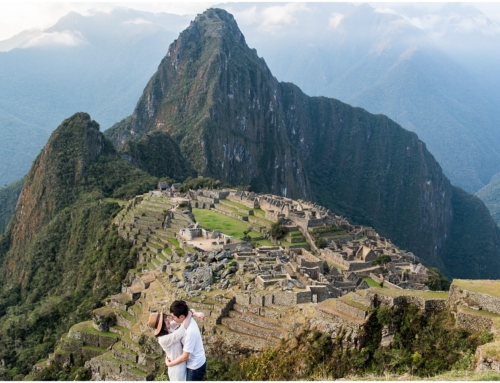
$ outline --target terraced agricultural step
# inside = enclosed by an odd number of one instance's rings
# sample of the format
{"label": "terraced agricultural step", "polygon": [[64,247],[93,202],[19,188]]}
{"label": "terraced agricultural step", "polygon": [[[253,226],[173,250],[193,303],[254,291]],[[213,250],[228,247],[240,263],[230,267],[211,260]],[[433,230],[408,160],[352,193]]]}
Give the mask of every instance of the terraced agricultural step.
{"label": "terraced agricultural step", "polygon": [[266,329],[272,330],[276,330],[276,335],[272,335],[278,338],[286,336],[281,332],[286,332],[281,327],[279,321],[269,318],[264,317],[247,312],[242,313],[234,310],[229,310],[229,318],[237,319]]}
{"label": "terraced agricultural step", "polygon": [[116,310],[116,313],[115,313],[118,325],[129,329],[134,325],[136,321],[133,315],[132,315],[126,311],[122,310]]}
{"label": "terraced agricultural step", "polygon": [[121,336],[128,334],[129,334],[130,330],[124,327],[117,325],[115,325],[110,328],[110,332],[112,332],[120,335]]}
{"label": "terraced agricultural step", "polygon": [[115,359],[122,360],[128,360],[137,363],[138,357],[138,356],[137,352],[131,350],[123,347],[122,342],[118,342],[113,345],[112,352],[112,354]]}
{"label": "terraced agricultural step", "polygon": [[317,310],[325,312],[329,316],[338,319],[331,319],[334,321],[338,321],[341,323],[348,323],[362,326],[365,322],[365,320],[354,317],[347,313],[341,311],[337,309],[338,299],[329,299],[320,303],[316,307]]}
{"label": "terraced agricultural step", "polygon": [[278,338],[282,336],[282,332],[276,329],[269,329],[252,324],[239,319],[224,317],[226,318],[222,318],[222,324],[233,330],[254,336],[266,339],[273,338]]}
{"label": "terraced agricultural step", "polygon": [[262,350],[269,347],[273,347],[279,344],[279,339],[273,338],[264,338],[237,331],[230,328],[223,324],[216,325],[216,332],[230,345],[237,345],[238,347],[251,349],[256,350]]}
{"label": "terraced agricultural step", "polygon": [[143,312],[142,308],[139,305],[135,304],[128,308],[127,312],[133,316],[136,322],[142,314]]}
{"label": "terraced agricultural step", "polygon": [[88,321],[79,323],[73,326],[68,333],[68,337],[74,339],[82,341],[84,346],[90,346],[106,348],[115,343],[119,340],[119,337],[115,334],[111,332],[101,332],[96,330],[93,326],[93,321]]}
{"label": "terraced agricultural step", "polygon": [[165,247],[163,242],[161,241],[157,235],[158,234],[153,234],[149,237],[148,242],[153,244],[161,248],[163,248]]}
{"label": "terraced agricultural step", "polygon": [[60,339],[58,348],[65,351],[69,351],[70,352],[79,350],[83,345],[84,344],[82,340],[70,338],[69,339],[68,334],[64,334]]}
{"label": "terraced agricultural step", "polygon": [[139,343],[132,340],[129,335],[123,335],[121,339],[122,347],[126,349],[134,352],[138,354],[140,353],[144,353],[144,349]]}
{"label": "terraced agricultural step", "polygon": [[95,358],[91,359],[88,363],[88,365],[92,371],[93,377],[102,380],[136,381],[142,381],[151,380],[154,375],[153,371],[146,372],[138,368],[139,364],[126,360],[121,360],[114,358],[113,353],[109,351]]}
{"label": "terraced agricultural step", "polygon": [[[83,346],[80,350],[82,362],[86,361],[103,354],[107,352],[107,348],[90,346]],[[74,357],[75,361],[80,357],[77,355],[75,356]]]}
{"label": "terraced agricultural step", "polygon": [[110,307],[119,309],[123,310],[127,310],[129,306],[130,306],[134,303],[133,302],[131,294],[125,293],[120,293],[122,294],[117,294],[110,297],[110,300],[107,305]]}
{"label": "terraced agricultural step", "polygon": [[367,318],[371,312],[371,309],[360,303],[353,300],[353,292],[341,297],[341,298],[337,299],[336,306],[336,310],[351,316],[355,318],[363,320]]}
{"label": "terraced agricultural step", "polygon": [[373,302],[371,298],[371,297],[366,295],[366,290],[361,290],[359,291],[353,292],[352,299],[355,302],[357,302],[365,306],[370,308],[373,306]]}

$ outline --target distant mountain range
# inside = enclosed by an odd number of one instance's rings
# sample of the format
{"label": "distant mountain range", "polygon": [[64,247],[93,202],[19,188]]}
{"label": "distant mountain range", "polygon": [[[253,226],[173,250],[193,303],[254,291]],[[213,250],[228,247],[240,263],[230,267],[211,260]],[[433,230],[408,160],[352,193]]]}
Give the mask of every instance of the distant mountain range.
{"label": "distant mountain range", "polygon": [[24,177],[33,160],[48,138],[53,129],[67,116],[82,110],[89,111],[106,128],[130,113],[145,84],[156,68],[168,47],[180,30],[189,24],[189,17],[164,14],[155,14],[123,9],[117,9],[109,14],[101,13],[85,17],[76,13],[70,13],[52,27],[43,31],[26,31],[0,44],[0,68],[0,133],[3,143],[0,147],[0,186]]}
{"label": "distant mountain range", "polygon": [[[299,3],[281,4],[259,3],[228,3],[220,6],[236,15],[241,29],[279,80],[294,82],[307,94],[334,97],[372,112],[386,114],[407,129],[416,132],[439,162],[452,183],[474,193],[487,184],[492,176],[500,171],[499,96],[500,77],[497,70],[500,60],[500,27],[475,8],[460,4],[449,4],[431,12],[410,4],[391,3],[390,9],[344,3]],[[69,14],[52,27],[43,31],[29,30],[0,43],[0,131],[5,143],[0,149],[0,185],[9,183],[25,175],[32,160],[58,122],[72,113],[83,110],[89,112],[105,129],[129,114],[141,93],[143,85],[156,68],[168,45],[193,17],[142,12],[126,9],[118,9],[108,14],[98,13],[85,17],[74,13]]]}

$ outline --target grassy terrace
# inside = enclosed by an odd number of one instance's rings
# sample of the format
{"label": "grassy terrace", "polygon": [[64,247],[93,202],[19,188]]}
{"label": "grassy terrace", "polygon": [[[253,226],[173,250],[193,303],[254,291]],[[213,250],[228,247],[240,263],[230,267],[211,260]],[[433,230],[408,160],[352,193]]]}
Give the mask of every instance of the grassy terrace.
{"label": "grassy terrace", "polygon": [[301,242],[297,242],[291,243],[287,241],[283,240],[281,240],[282,245],[285,246],[292,246],[290,247],[298,246],[309,245],[309,243],[305,241]]}
{"label": "grassy terrace", "polygon": [[92,346],[82,346],[82,349],[90,350],[99,352],[104,353],[107,351],[107,348],[98,347]]}
{"label": "grassy terrace", "polygon": [[[249,225],[245,222],[211,210],[194,208],[193,212],[195,219],[199,222],[201,227],[212,230],[219,230],[228,235],[238,238],[243,237],[243,232],[248,230]],[[249,234],[252,237],[260,237],[262,234],[252,230]]]}
{"label": "grassy terrace", "polygon": [[236,208],[237,207],[233,207],[223,204],[216,204],[215,207],[218,208],[219,206],[219,210],[223,210],[226,209],[231,211],[232,213],[241,217],[247,217],[248,215],[249,214],[239,212]]}
{"label": "grassy terrace", "polygon": [[496,360],[500,359],[500,341],[497,342],[489,343],[482,346],[482,356],[488,358],[496,359]]}
{"label": "grassy terrace", "polygon": [[461,312],[467,314],[489,318],[493,321],[493,325],[498,328],[500,328],[500,315],[484,310],[475,310],[465,306],[460,306],[456,309]]}
{"label": "grassy terrace", "polygon": [[178,240],[175,238],[171,237],[167,239],[169,240],[168,241],[174,245],[177,249],[180,249],[180,245]]}
{"label": "grassy terrace", "polygon": [[392,297],[403,296],[411,296],[420,297],[426,299],[448,299],[449,292],[440,292],[426,291],[397,289],[393,289],[371,288],[371,290],[377,293],[388,296]]}
{"label": "grassy terrace", "polygon": [[367,311],[371,311],[372,310],[368,307],[358,302],[355,302],[353,299],[353,294],[351,293],[346,295],[345,295],[340,298],[339,299],[348,304],[359,309]]}
{"label": "grassy terrace", "polygon": [[253,209],[256,216],[257,215],[263,217],[265,217],[265,211],[263,209],[257,208],[259,209]]}
{"label": "grassy terrace", "polygon": [[253,215],[255,216],[251,217],[260,222],[262,222],[268,224],[273,224],[276,223],[272,221],[267,219],[262,216],[257,215]]}
{"label": "grassy terrace", "polygon": [[252,208],[250,208],[242,204],[226,199],[224,199],[223,202],[231,205],[245,210],[255,210]]}
{"label": "grassy terrace", "polygon": [[[347,268],[341,265],[339,265],[328,260],[326,260],[327,263],[329,267],[333,267],[339,270],[347,270]],[[321,257],[317,257],[323,260],[325,260],[325,259]],[[376,287],[375,285],[374,287]]]}
{"label": "grassy terrace", "polygon": [[271,242],[271,241],[267,239],[262,239],[264,240],[259,240],[255,242],[259,246],[274,246],[276,245]]}
{"label": "grassy terrace", "polygon": [[375,282],[372,278],[368,277],[364,277],[363,280],[367,282],[368,286],[371,287],[379,288],[381,287],[379,283]]}
{"label": "grassy terrace", "polygon": [[110,337],[116,338],[119,336],[115,333],[109,332],[110,331],[102,332],[97,330],[93,327],[92,322],[93,321],[88,321],[86,322],[82,322],[75,325],[71,328],[71,330],[79,332],[83,332],[92,334],[96,335],[100,335]]}
{"label": "grassy terrace", "polygon": [[487,294],[496,297],[500,298],[500,280],[465,280],[455,279],[452,284],[467,290],[479,293]]}

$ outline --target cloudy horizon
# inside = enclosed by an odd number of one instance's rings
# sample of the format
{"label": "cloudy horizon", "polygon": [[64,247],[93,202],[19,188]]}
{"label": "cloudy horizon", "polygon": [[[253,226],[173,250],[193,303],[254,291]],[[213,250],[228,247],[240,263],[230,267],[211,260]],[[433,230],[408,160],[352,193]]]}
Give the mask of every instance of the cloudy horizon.
{"label": "cloudy horizon", "polygon": [[[62,17],[72,11],[84,15],[88,15],[98,12],[109,12],[113,9],[122,7],[155,13],[163,12],[181,15],[192,15],[203,12],[207,8],[222,2],[183,2],[177,1],[160,3],[148,2],[82,2],[65,1],[55,3],[44,2],[22,3],[0,2],[0,41],[4,41],[26,30],[41,31],[53,25]],[[450,22],[437,14],[448,2],[430,3],[386,2],[380,3],[368,2],[372,7],[377,9],[381,12],[393,12],[403,16],[414,25],[424,30],[438,27],[441,22]],[[263,14],[269,23],[262,27],[272,30],[274,21],[286,22],[287,12],[283,13],[283,9],[290,11],[304,10],[308,2],[283,2],[281,3],[273,3]],[[478,17],[473,20],[476,25],[487,24],[489,20],[500,25],[500,3],[467,3],[463,2],[463,8],[472,7],[480,10],[483,14],[482,19]],[[339,22],[339,15],[333,15],[331,20],[334,24]],[[462,21],[461,28],[470,27],[471,21],[467,24]],[[497,26],[487,26],[496,33]],[[358,2],[353,4],[358,5],[363,3]],[[224,4],[238,3],[239,1]]]}

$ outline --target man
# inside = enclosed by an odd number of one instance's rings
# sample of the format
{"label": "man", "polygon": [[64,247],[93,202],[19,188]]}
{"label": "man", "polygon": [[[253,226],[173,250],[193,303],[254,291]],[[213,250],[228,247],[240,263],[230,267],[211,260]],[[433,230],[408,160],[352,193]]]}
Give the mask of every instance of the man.
{"label": "man", "polygon": [[[186,380],[189,381],[203,381],[206,371],[206,358],[201,335],[198,325],[195,321],[191,321],[186,331],[183,341],[183,354],[174,360],[168,360],[166,364],[169,368],[185,361],[187,369]],[[174,321],[178,323],[182,323],[188,314],[189,310],[185,301],[174,301],[170,307],[170,312]]]}

